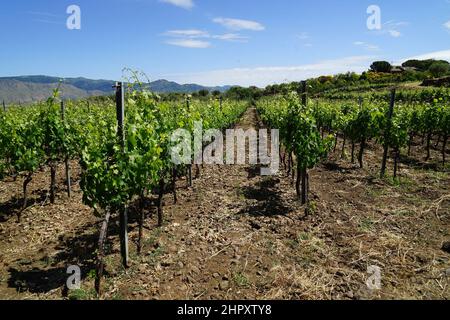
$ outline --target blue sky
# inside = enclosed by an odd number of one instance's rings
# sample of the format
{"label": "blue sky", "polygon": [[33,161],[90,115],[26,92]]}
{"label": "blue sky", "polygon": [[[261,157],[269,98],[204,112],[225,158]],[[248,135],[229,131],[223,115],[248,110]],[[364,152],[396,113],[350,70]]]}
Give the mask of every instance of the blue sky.
{"label": "blue sky", "polygon": [[[205,85],[219,85],[230,84],[263,86],[286,81],[298,81],[309,77],[348,71],[362,71],[368,68],[371,61],[382,59],[397,63],[412,57],[426,58],[432,57],[450,60],[450,0],[411,1],[405,0],[347,0],[343,1],[329,0],[305,1],[297,0],[50,0],[15,0],[0,3],[0,76],[40,74],[68,77],[82,76],[97,79],[121,79],[123,67],[142,70],[153,80],[163,78],[183,83],[197,83]],[[69,5],[78,5],[81,11],[81,30],[69,30],[65,24],[69,16],[66,12]],[[377,5],[381,11],[381,30],[369,30],[367,26],[369,5]]]}

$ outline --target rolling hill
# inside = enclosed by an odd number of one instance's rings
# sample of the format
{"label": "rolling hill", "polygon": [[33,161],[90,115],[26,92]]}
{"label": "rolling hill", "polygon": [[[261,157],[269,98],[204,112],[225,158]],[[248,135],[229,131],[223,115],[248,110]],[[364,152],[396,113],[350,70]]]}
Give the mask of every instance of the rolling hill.
{"label": "rolling hill", "polygon": [[[4,100],[7,103],[27,103],[44,100],[52,94],[52,90],[56,88],[61,78],[46,76],[18,76],[16,77],[0,77],[0,101]],[[64,99],[76,99],[94,96],[108,95],[113,94],[113,86],[115,82],[110,80],[93,80],[81,77],[79,78],[64,78],[61,87],[61,94]],[[218,90],[222,92],[228,90],[231,86],[217,87],[206,87],[195,84],[180,84],[165,80],[157,80],[149,84],[150,90],[159,93],[190,93],[205,89],[211,91]]]}

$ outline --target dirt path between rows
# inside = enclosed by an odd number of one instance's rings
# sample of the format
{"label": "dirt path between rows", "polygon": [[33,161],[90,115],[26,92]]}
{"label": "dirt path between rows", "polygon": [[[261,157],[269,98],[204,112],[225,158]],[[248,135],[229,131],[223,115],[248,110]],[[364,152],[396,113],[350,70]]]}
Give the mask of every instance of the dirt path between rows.
{"label": "dirt path between rows", "polygon": [[[370,147],[367,156],[368,169],[360,170],[346,160],[339,160],[334,156],[311,172],[312,214],[306,217],[296,197],[292,181],[282,169],[277,176],[261,177],[257,166],[245,165],[205,166],[191,188],[187,188],[184,180],[178,181],[178,203],[174,205],[170,193],[164,197],[165,225],[157,229],[153,206],[148,208],[143,255],[136,256],[137,223],[134,216],[130,215],[130,244],[132,265],[126,271],[120,266],[116,220],[109,231],[103,299],[308,299],[449,298],[450,256],[441,250],[442,242],[450,239],[450,204],[445,198],[450,193],[449,172],[429,171],[404,165],[400,173],[404,177],[400,185],[379,180],[374,176],[381,152],[378,147]],[[7,212],[14,210],[13,194],[20,194],[20,182],[0,182],[0,203],[4,203],[0,223],[0,298],[60,299],[66,294],[63,289],[68,265],[74,264],[82,266],[83,278],[82,289],[68,294],[73,298],[94,298],[92,273],[99,221],[88,207],[82,206],[80,189],[76,184],[73,199],[66,199],[62,189],[56,205],[50,206],[41,195],[46,188],[48,173],[41,172],[31,186],[38,202],[24,215],[24,222],[18,226]],[[381,290],[369,290],[366,284],[368,266],[378,266],[381,270]],[[236,127],[244,129],[262,127],[255,108],[250,108]]]}

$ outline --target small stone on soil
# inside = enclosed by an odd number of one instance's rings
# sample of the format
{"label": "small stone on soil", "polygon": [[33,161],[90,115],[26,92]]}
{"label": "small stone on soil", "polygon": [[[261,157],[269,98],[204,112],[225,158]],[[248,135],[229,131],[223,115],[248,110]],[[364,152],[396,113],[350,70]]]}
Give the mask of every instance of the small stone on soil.
{"label": "small stone on soil", "polygon": [[448,277],[450,277],[450,268],[449,268],[445,271],[445,275]]}
{"label": "small stone on soil", "polygon": [[229,289],[229,281],[222,281],[221,283],[220,281],[219,288],[220,290],[225,291]]}

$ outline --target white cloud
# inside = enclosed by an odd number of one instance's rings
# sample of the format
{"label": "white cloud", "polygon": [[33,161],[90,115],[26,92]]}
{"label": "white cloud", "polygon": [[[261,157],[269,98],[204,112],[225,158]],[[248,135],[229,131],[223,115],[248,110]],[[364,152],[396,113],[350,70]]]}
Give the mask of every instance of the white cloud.
{"label": "white cloud", "polygon": [[192,48],[201,49],[210,47],[211,45],[209,42],[205,41],[190,39],[174,39],[176,40],[172,40],[166,41],[167,44],[186,48]]}
{"label": "white cloud", "polygon": [[194,4],[192,0],[159,0],[162,2],[171,4],[185,9],[190,9],[194,7]]}
{"label": "white cloud", "polygon": [[450,21],[449,21],[445,23],[444,26],[446,28],[450,30]]}
{"label": "white cloud", "polygon": [[220,35],[216,35],[212,36],[212,38],[226,41],[241,42],[247,42],[249,38],[238,34],[232,33],[228,33],[226,34]]}
{"label": "white cloud", "polygon": [[251,68],[240,68],[208,71],[188,74],[179,74],[163,75],[163,78],[169,79],[181,83],[196,83],[209,86],[220,85],[234,85],[249,86],[254,85],[262,87],[270,84],[294,81],[325,75],[341,73],[349,71],[360,72],[367,70],[371,62],[378,57],[372,56],[354,56],[340,59],[330,60],[320,62],[313,64],[309,64],[294,66],[274,66]]}
{"label": "white cloud", "polygon": [[185,30],[173,30],[167,31],[164,35],[172,37],[176,37],[191,38],[191,39],[198,38],[210,38],[222,40],[233,41],[239,41],[246,40],[249,38],[239,34],[233,33],[228,33],[220,35],[210,35],[209,32],[200,30],[192,29],[187,29]]}
{"label": "white cloud", "polygon": [[408,60],[424,60],[428,59],[445,60],[450,61],[450,48],[449,50],[445,50],[427,53],[420,55],[415,56],[403,59],[401,62],[404,62]]}
{"label": "white cloud", "polygon": [[401,32],[400,32],[396,30],[390,30],[388,31],[391,36],[396,38],[401,36],[402,35]]}
{"label": "white cloud", "polygon": [[372,51],[378,51],[380,48],[376,45],[375,45],[360,41],[359,41],[352,43],[356,46],[358,46],[362,47],[367,50]]}
{"label": "white cloud", "polygon": [[409,22],[403,21],[399,21],[391,20],[387,22],[383,25],[390,27],[390,28],[394,28],[408,26],[409,24]]}
{"label": "white cloud", "polygon": [[[190,47],[193,43],[193,47],[196,47],[196,45],[200,45],[198,41],[196,42],[190,42],[182,41],[180,40],[205,39],[213,39],[232,42],[248,42],[248,37],[235,33],[228,33],[220,35],[212,35],[206,31],[194,29],[183,29],[179,30],[170,30],[161,35],[168,37],[179,38],[175,41],[167,41],[166,43],[173,45],[179,45],[180,42],[184,46]],[[203,45],[207,42],[203,41]]]}
{"label": "white cloud", "polygon": [[50,24],[64,24],[66,23],[62,20],[60,15],[53,14],[53,13],[46,12],[28,11],[30,12],[26,12],[31,15],[37,17],[31,20],[34,22],[36,22]]}
{"label": "white cloud", "polygon": [[310,38],[309,34],[307,32],[304,32],[300,33],[298,36],[297,34],[298,39],[302,40],[306,40]]}
{"label": "white cloud", "polygon": [[372,31],[376,34],[381,35],[389,35],[395,38],[399,38],[403,35],[401,31],[398,30],[409,25],[409,22],[391,20],[383,24],[381,30]]}
{"label": "white cloud", "polygon": [[26,13],[29,13],[27,14],[38,16],[42,16],[56,18],[60,18],[61,16],[59,15],[47,12],[30,11]]}
{"label": "white cloud", "polygon": [[395,38],[401,37],[403,35],[402,34],[398,29],[409,25],[409,23],[404,21],[398,21],[392,20],[383,24],[383,30],[389,34],[391,36]]}
{"label": "white cloud", "polygon": [[237,19],[225,18],[216,18],[212,20],[214,21],[213,22],[220,24],[228,29],[237,31],[240,30],[244,30],[261,31],[265,30],[265,28],[261,23],[254,21]]}
{"label": "white cloud", "polygon": [[184,30],[171,30],[166,32],[165,35],[169,36],[178,37],[198,38],[207,38],[209,37],[209,33],[205,31],[193,29],[188,29]]}

